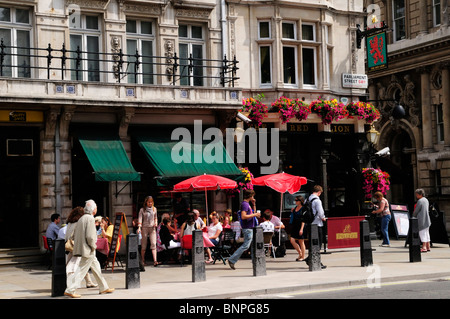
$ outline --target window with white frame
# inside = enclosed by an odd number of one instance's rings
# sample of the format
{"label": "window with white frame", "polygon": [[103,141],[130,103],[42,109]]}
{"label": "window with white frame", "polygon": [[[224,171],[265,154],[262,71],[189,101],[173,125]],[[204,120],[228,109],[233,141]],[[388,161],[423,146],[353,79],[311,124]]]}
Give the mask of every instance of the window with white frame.
{"label": "window with white frame", "polygon": [[443,107],[442,103],[437,105],[436,106],[436,119],[437,135],[437,139],[438,143],[443,143],[444,141],[444,128],[443,111]]}
{"label": "window with white frame", "polygon": [[393,8],[394,30],[394,41],[398,41],[406,38],[406,13],[405,0],[394,0],[393,3]]}
{"label": "window with white frame", "polygon": [[283,47],[282,51],[283,55],[283,83],[289,86],[297,86],[297,45],[293,45],[291,40],[297,40],[296,29],[296,24],[293,22],[282,22],[282,35]]}
{"label": "window with white frame", "polygon": [[13,8],[0,6],[0,38],[3,44],[5,56],[2,65],[2,76],[23,77],[27,78],[31,77],[30,58],[31,30],[31,10],[26,8]]}
{"label": "window with white frame", "polygon": [[99,21],[99,17],[96,15],[80,15],[79,18],[71,20],[70,29],[70,39],[71,61],[70,65],[71,69],[71,80],[96,81],[100,81],[100,39],[101,31]]}
{"label": "window with white frame", "polygon": [[433,25],[435,26],[439,26],[441,23],[441,4],[440,6],[441,0],[432,0],[433,10]]}
{"label": "window with white frame", "polygon": [[153,56],[154,48],[154,40],[153,23],[150,21],[146,21],[127,19],[126,23],[127,41],[127,56],[128,65],[127,63],[128,83],[153,84],[154,82],[154,60]]}
{"label": "window with white frame", "polygon": [[258,40],[264,41],[259,44],[259,54],[260,86],[271,86],[272,82],[272,75],[271,68],[272,70],[271,49],[271,43],[263,42],[266,40],[271,40],[271,26],[270,21],[258,21]]}
{"label": "window with white frame", "polygon": [[204,29],[201,25],[194,25],[179,23],[179,59],[180,77],[180,85],[200,86],[204,86],[204,74],[203,63],[205,46]]}
{"label": "window with white frame", "polygon": [[316,25],[312,23],[302,23],[301,29],[302,39],[302,68],[303,86],[312,88],[316,87],[317,67],[316,54],[317,56],[317,49],[315,45],[316,41]]}

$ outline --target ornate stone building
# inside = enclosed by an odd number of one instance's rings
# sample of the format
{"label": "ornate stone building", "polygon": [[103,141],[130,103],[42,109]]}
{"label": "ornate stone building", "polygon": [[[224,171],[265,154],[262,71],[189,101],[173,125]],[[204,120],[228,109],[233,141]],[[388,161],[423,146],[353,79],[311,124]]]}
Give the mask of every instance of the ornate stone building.
{"label": "ornate stone building", "polygon": [[[394,173],[391,197],[392,201],[409,204],[411,211],[415,201],[414,188],[424,188],[431,202],[436,202],[444,213],[448,225],[448,212],[450,208],[450,155],[449,151],[450,141],[450,130],[448,124],[450,120],[450,83],[449,73],[450,51],[449,9],[447,1],[431,0],[388,0],[386,1],[365,1],[365,7],[372,5],[380,16],[380,20],[385,22],[389,29],[387,36],[388,65],[386,69],[374,72],[368,74],[370,82],[369,99],[376,103],[383,116],[376,126],[381,135],[379,148],[390,147],[392,164],[390,168]],[[404,116],[396,119],[392,116],[392,112],[399,103],[404,108]]]}

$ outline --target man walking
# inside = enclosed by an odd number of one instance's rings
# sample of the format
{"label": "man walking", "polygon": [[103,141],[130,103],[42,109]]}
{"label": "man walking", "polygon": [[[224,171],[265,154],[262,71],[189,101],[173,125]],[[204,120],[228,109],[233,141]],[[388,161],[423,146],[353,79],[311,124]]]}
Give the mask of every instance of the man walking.
{"label": "man walking", "polygon": [[255,213],[256,209],[254,196],[255,192],[252,190],[244,190],[243,198],[244,198],[241,204],[240,216],[240,220],[242,229],[242,233],[244,237],[244,241],[242,245],[236,250],[232,256],[228,258],[228,262],[231,269],[235,270],[235,264],[241,256],[250,246],[252,242],[253,236],[253,227],[257,226],[255,218],[260,218],[260,213]]}
{"label": "man walking", "polygon": [[[326,221],[324,210],[321,202],[320,197],[324,189],[319,185],[315,185],[313,188],[313,193],[309,196],[308,200],[311,204],[314,216],[314,221],[310,224],[316,224],[318,227],[319,247],[323,246],[322,245],[323,235],[323,222]],[[324,269],[327,267],[321,263],[321,268]],[[306,261],[308,265],[309,259],[309,255]]]}
{"label": "man walking", "polygon": [[76,288],[80,286],[81,281],[85,276],[90,268],[99,286],[100,295],[101,294],[114,292],[114,288],[109,288],[108,285],[102,275],[100,265],[96,257],[96,247],[97,235],[94,217],[97,211],[97,204],[92,200],[87,200],[84,209],[84,214],[77,222],[73,235],[74,244],[73,253],[74,256],[80,256],[81,258],[79,265],[75,271],[74,276],[74,280],[69,284],[64,293],[64,295],[74,298],[82,297],[75,293]]}

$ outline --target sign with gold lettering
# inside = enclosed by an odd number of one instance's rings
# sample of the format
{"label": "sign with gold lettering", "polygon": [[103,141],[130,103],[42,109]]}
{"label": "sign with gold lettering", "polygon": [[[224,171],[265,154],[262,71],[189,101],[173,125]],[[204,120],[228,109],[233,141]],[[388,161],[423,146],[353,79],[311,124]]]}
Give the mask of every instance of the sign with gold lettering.
{"label": "sign with gold lettering", "polygon": [[31,123],[42,122],[44,121],[44,117],[43,112],[39,111],[31,111],[11,110],[0,110],[0,122],[14,122]]}
{"label": "sign with gold lettering", "polygon": [[349,134],[350,133],[354,133],[354,125],[352,124],[331,124],[331,133],[345,134],[345,133]]}
{"label": "sign with gold lettering", "polygon": [[350,217],[344,217],[328,218],[327,220],[328,240],[328,244],[327,248],[331,249],[336,248],[360,247],[360,228],[359,223],[366,218],[363,216],[352,216]]}
{"label": "sign with gold lettering", "polygon": [[288,123],[287,126],[287,130],[288,132],[303,133],[315,133],[318,131],[317,128],[317,124],[310,124],[292,123]]}

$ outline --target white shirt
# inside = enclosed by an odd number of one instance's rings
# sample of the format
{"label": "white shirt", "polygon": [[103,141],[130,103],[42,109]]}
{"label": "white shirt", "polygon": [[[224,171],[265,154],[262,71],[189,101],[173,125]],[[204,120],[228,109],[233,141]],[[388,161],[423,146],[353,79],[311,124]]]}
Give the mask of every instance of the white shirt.
{"label": "white shirt", "polygon": [[222,231],[223,229],[223,228],[220,222],[218,222],[218,223],[214,225],[210,225],[208,228],[208,236],[209,238],[214,236],[216,234],[217,230],[218,230]]}
{"label": "white shirt", "polygon": [[263,232],[274,232],[275,228],[274,224],[273,223],[269,221],[266,221],[262,223],[259,225],[263,228]]}

